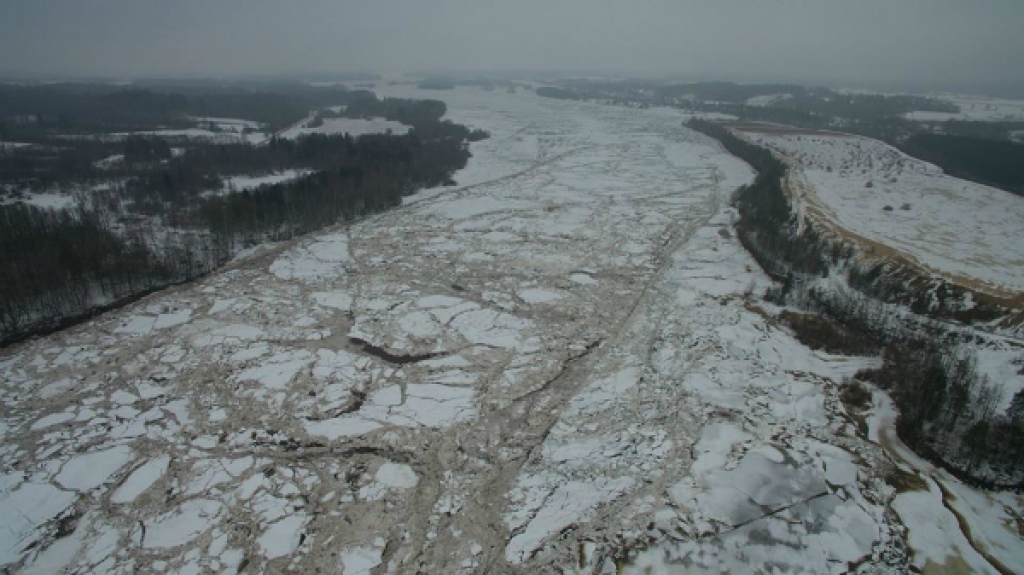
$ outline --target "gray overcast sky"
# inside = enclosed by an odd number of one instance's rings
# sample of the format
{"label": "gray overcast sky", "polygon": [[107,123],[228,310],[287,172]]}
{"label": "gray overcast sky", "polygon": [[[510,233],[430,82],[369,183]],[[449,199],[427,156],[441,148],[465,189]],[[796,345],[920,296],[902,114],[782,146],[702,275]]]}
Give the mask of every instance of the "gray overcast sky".
{"label": "gray overcast sky", "polygon": [[379,69],[593,69],[739,80],[790,80],[858,84],[1024,85],[1024,0],[529,0],[336,0],[0,0],[0,73],[57,76],[150,76],[301,73]]}

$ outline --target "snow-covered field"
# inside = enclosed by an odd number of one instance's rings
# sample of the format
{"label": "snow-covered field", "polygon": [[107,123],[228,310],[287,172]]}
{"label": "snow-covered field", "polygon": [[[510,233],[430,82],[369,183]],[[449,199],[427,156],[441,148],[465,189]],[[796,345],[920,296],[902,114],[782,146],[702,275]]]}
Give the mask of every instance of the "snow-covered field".
{"label": "snow-covered field", "polygon": [[[602,106],[471,89],[443,92],[452,120],[490,131],[492,138],[472,144],[473,160],[456,178],[461,187],[423,191],[398,209],[250,255],[194,284],[170,289],[66,331],[0,350],[0,521],[0,564],[25,573],[81,572],[270,573],[285,572],[382,573],[694,571],[741,572],[898,572],[907,568],[902,524],[887,505],[895,491],[882,480],[890,466],[883,447],[859,435],[837,398],[837,380],[873,362],[813,353],[796,342],[748,298],[769,284],[729,231],[736,213],[725,204],[732,190],[753,178],[749,168],[700,135],[682,128],[676,112]],[[1005,518],[964,495],[993,540],[1013,541],[991,523]],[[958,526],[945,523],[910,532],[926,541],[956,536]],[[391,87],[387,96],[423,96],[411,87]],[[1019,514],[1020,502],[1010,496],[1006,507]]]}
{"label": "snow-covered field", "polygon": [[118,133],[109,134],[109,138],[120,139],[132,136],[138,136],[172,138],[194,138],[207,140],[218,143],[245,143],[258,144],[266,140],[268,136],[264,133],[260,132],[242,133],[231,130],[219,131],[213,131],[203,128],[188,128],[184,129],[171,129]]}
{"label": "snow-covered field", "polygon": [[382,118],[361,119],[357,118],[324,118],[321,125],[314,127],[309,127],[312,117],[279,133],[279,137],[292,139],[311,134],[332,135],[348,134],[354,137],[370,134],[382,134],[389,133],[397,135],[402,135],[408,133],[410,127],[404,124]]}
{"label": "snow-covered field", "polygon": [[26,143],[0,141],[0,150],[13,149],[18,148],[29,147],[34,144]]}
{"label": "snow-covered field", "polygon": [[765,107],[774,105],[786,100],[792,99],[792,94],[786,93],[780,93],[778,94],[771,94],[756,96],[749,98],[746,103],[747,105],[752,106]]}
{"label": "snow-covered field", "polygon": [[258,122],[247,120],[234,118],[212,117],[192,117],[191,119],[199,123],[214,125],[217,129],[225,131],[231,131],[240,133],[247,129],[255,131],[262,129],[262,125]]}
{"label": "snow-covered field", "polygon": [[799,202],[802,213],[815,218],[825,225],[851,233],[896,251],[927,270],[955,280],[965,280],[972,286],[1006,293],[1024,291],[1024,242],[1019,241],[1019,233],[1024,227],[1024,198],[993,188],[945,175],[938,167],[908,156],[877,140],[845,135],[742,132],[745,136],[778,152],[796,164],[797,170],[791,171],[789,183]]}
{"label": "snow-covered field", "polygon": [[309,169],[289,169],[262,175],[237,175],[224,178],[224,184],[222,189],[209,192],[208,195],[219,195],[257,189],[262,186],[282,183],[301,178],[313,172]]}
{"label": "snow-covered field", "polygon": [[922,121],[940,122],[950,120],[1003,122],[1010,121],[1017,122],[1024,121],[1024,100],[1007,99],[982,96],[941,94],[933,97],[953,104],[961,108],[959,113],[916,111],[905,114],[908,119]]}
{"label": "snow-covered field", "polygon": [[93,140],[116,141],[135,136],[148,137],[177,138],[193,138],[207,140],[217,143],[243,143],[258,144],[267,140],[270,136],[265,130],[265,126],[253,121],[232,118],[194,117],[190,118],[198,123],[197,127],[178,129],[164,129],[128,132],[116,132],[105,134],[67,135],[57,137],[72,140]]}
{"label": "snow-covered field", "polygon": [[42,208],[57,209],[72,208],[81,203],[88,202],[90,196],[96,192],[107,191],[123,182],[119,179],[111,179],[103,181],[97,181],[79,184],[55,185],[40,191],[34,191],[30,189],[24,189],[11,196],[0,198],[0,204],[22,203]]}
{"label": "snow-covered field", "polygon": [[42,192],[36,193],[28,192],[24,192],[22,197],[16,198],[5,198],[0,201],[0,205],[8,204],[21,203],[43,208],[58,209],[69,208],[75,205],[76,200],[73,194],[62,194],[54,192]]}

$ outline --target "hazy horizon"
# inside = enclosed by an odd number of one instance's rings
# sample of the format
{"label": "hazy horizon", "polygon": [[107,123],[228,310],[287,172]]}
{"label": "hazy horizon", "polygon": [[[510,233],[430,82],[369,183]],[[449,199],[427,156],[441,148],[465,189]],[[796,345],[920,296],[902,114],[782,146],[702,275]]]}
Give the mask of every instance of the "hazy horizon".
{"label": "hazy horizon", "polygon": [[904,89],[968,89],[993,92],[1024,91],[1024,36],[1018,33],[1024,18],[1024,3],[994,0],[967,3],[944,0],[866,1],[861,2],[781,0],[775,2],[642,0],[626,6],[608,1],[563,0],[556,3],[527,0],[509,4],[446,0],[433,1],[385,0],[381,2],[312,0],[290,5],[268,0],[183,0],[171,3],[154,0],[99,0],[87,3],[65,0],[10,0],[0,7],[0,76],[63,79],[282,76],[322,75],[358,71],[392,73],[410,70],[459,73],[493,70],[571,71],[649,77],[750,82],[790,82],[838,86]]}

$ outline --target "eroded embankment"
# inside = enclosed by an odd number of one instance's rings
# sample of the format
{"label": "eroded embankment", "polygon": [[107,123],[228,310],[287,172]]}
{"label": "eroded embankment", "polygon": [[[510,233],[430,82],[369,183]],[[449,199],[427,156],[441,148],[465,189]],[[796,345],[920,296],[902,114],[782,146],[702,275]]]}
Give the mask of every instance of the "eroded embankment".
{"label": "eroded embankment", "polygon": [[872,346],[886,358],[885,366],[865,376],[890,392],[902,413],[898,427],[902,439],[919,453],[968,481],[995,487],[1019,484],[1024,457],[1013,438],[1021,436],[1021,422],[1006,417],[997,407],[1002,382],[988,382],[971,357],[991,337],[998,337],[1003,345],[1013,339],[991,334],[1016,324],[1021,317],[1013,299],[971,289],[924,272],[894,250],[858,243],[855,236],[839,236],[807,214],[789,186],[793,168],[766,148],[737,137],[720,125],[694,121],[690,126],[719,140],[728,150],[750,163],[759,173],[754,183],[739,190],[733,199],[740,213],[736,234],[765,271],[783,285],[769,296],[776,303],[796,306],[824,316],[826,325],[787,321],[800,334],[813,337],[812,346],[834,348],[855,343],[859,354]]}
{"label": "eroded embankment", "polygon": [[812,193],[790,161],[757,144],[740,137],[721,125],[697,121],[689,126],[720,141],[728,151],[750,163],[760,175],[755,183],[738,191],[735,200],[742,216],[738,226],[741,240],[766,271],[780,282],[793,281],[792,276],[802,274],[813,276],[825,274],[832,270],[842,270],[850,287],[867,296],[888,303],[906,306],[913,312],[936,320],[986,324],[1012,331],[1024,321],[1024,293],[929,265],[908,253],[845,228],[822,212],[823,208],[807,199]]}
{"label": "eroded embankment", "polygon": [[[871,371],[871,379],[885,388],[895,401],[876,391],[874,410],[883,414],[861,429],[884,450],[890,460],[921,485],[899,493],[889,503],[906,527],[914,565],[925,572],[949,572],[963,566],[963,572],[1013,572],[1015,532],[1002,533],[1000,519],[975,513],[964,501],[993,501],[1003,496],[967,485],[998,486],[1019,467],[1019,453],[1011,447],[1020,427],[1000,414],[974,415],[983,408],[970,398],[993,392],[970,362],[960,358],[964,343],[959,322],[978,318],[963,313],[962,298],[991,303],[984,294],[936,277],[884,246],[858,244],[854,236],[837,236],[797,209],[788,187],[790,167],[764,149],[739,139],[718,126],[692,126],[716,138],[758,170],[758,180],[737,192],[734,202],[742,217],[737,226],[738,237],[767,273],[784,285],[773,296],[778,303],[799,307],[815,313],[783,312],[780,316],[808,346],[855,354],[885,352],[883,368]],[[1004,298],[996,304],[979,306],[983,312],[1004,317],[1001,327],[1015,324],[1013,301]],[[941,451],[925,438],[925,428],[942,434],[951,442],[968,444],[963,449]],[[958,414],[950,417],[923,414],[926,402],[934,410],[950,413],[958,393],[962,403],[957,408],[977,422],[965,425]],[[980,475],[996,458],[1005,462],[1003,478]],[[974,449],[983,454],[965,465],[962,453]],[[976,339],[986,337],[993,324],[971,331]],[[974,445],[979,429],[986,431],[987,438]],[[996,507],[1013,516],[1013,505]],[[858,391],[857,384],[843,391]]]}

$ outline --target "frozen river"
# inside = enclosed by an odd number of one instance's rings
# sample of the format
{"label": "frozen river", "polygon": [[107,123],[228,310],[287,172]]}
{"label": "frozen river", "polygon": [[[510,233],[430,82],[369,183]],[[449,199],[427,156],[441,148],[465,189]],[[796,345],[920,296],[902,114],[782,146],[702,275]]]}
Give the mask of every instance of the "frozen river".
{"label": "frozen river", "polygon": [[883,479],[888,467],[882,449],[861,436],[838,400],[836,381],[871,363],[810,352],[774,324],[752,299],[770,283],[731,234],[730,193],[753,178],[751,170],[705,137],[681,127],[682,116],[672,111],[627,109],[542,99],[533,94],[460,90],[409,95],[444,98],[452,120],[491,131],[453,187],[423,191],[392,211],[254,253],[196,283],[166,291],[72,329],[0,351],[3,475],[0,479],[0,562],[46,573],[68,566],[101,572],[333,573],[592,572],[693,568],[739,572],[770,565],[791,571],[843,572],[856,564],[905,569],[902,532],[886,505],[894,490]]}

